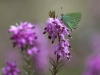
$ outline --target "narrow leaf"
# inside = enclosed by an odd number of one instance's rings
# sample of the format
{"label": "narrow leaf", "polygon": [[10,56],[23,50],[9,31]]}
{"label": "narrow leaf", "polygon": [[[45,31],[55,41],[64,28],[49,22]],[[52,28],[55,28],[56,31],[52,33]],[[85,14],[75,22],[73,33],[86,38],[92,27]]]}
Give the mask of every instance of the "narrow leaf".
{"label": "narrow leaf", "polygon": [[52,58],[50,58],[52,62],[56,65],[56,64]]}
{"label": "narrow leaf", "polygon": [[53,75],[53,71],[49,69],[52,74]]}

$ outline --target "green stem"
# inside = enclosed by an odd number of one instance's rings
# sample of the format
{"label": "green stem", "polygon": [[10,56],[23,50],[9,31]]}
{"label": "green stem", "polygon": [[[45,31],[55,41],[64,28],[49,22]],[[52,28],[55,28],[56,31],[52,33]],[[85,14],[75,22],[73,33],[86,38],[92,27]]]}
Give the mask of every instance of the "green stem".
{"label": "green stem", "polygon": [[57,53],[57,57],[56,64],[57,65],[53,66],[53,75],[57,75],[58,69],[57,68],[59,64],[57,63],[59,63],[59,59],[60,59],[59,55]]}
{"label": "green stem", "polygon": [[32,56],[27,55],[26,51],[28,48],[29,47],[25,48],[26,49],[22,52],[21,53],[23,56],[24,64],[23,68],[24,70],[24,74],[27,75],[34,75],[34,71],[33,68],[34,64],[33,61]]}

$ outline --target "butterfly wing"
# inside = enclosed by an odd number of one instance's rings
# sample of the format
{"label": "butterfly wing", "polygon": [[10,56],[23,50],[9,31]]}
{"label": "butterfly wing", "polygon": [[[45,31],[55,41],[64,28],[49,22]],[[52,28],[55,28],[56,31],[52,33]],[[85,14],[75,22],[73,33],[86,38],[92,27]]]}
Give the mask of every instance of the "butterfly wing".
{"label": "butterfly wing", "polygon": [[81,18],[82,18],[82,13],[76,12],[78,13],[70,13],[63,15],[63,18],[62,16],[64,24],[70,29],[72,30],[73,29],[77,28],[78,24],[79,23]]}

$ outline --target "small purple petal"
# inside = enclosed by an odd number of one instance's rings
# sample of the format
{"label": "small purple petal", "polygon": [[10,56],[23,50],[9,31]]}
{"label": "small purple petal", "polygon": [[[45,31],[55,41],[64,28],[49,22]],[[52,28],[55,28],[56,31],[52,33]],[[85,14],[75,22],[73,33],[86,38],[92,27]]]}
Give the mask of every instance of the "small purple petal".
{"label": "small purple petal", "polygon": [[[20,71],[17,67],[15,62],[7,61],[6,63],[6,67],[2,68],[2,74],[5,75],[17,75],[21,72]],[[12,74],[15,72],[16,72],[16,74]]]}
{"label": "small purple petal", "polygon": [[40,51],[36,48],[38,47],[33,47],[32,50],[32,52],[36,54],[37,53]]}
{"label": "small purple petal", "polygon": [[33,54],[31,50],[27,50],[27,54],[30,55],[32,55]]}

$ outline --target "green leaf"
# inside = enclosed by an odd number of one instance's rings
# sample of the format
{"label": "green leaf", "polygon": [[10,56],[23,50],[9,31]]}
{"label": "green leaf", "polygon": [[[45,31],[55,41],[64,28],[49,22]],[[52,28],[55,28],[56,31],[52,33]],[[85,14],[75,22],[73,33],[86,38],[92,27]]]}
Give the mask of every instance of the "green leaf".
{"label": "green leaf", "polygon": [[50,69],[49,69],[52,74],[53,75],[53,71]]}
{"label": "green leaf", "polygon": [[57,70],[61,68],[61,67],[65,65],[63,64],[59,66],[58,65]]}
{"label": "green leaf", "polygon": [[61,16],[61,19],[64,24],[70,29],[73,30],[71,29],[76,29],[78,25],[78,22],[79,24],[81,17],[82,19],[82,13],[77,12],[75,13],[69,13]]}
{"label": "green leaf", "polygon": [[31,71],[31,75],[33,75],[35,71],[33,71],[35,70]]}
{"label": "green leaf", "polygon": [[34,67],[33,69],[35,62],[34,63],[32,57],[28,55],[24,52],[21,52],[21,53],[23,56],[23,61],[24,67],[23,65],[24,73],[26,75],[34,75]]}
{"label": "green leaf", "polygon": [[56,65],[55,61],[51,58],[50,59],[54,65]]}
{"label": "green leaf", "polygon": [[24,73],[25,75],[29,75],[28,72],[24,71]]}

